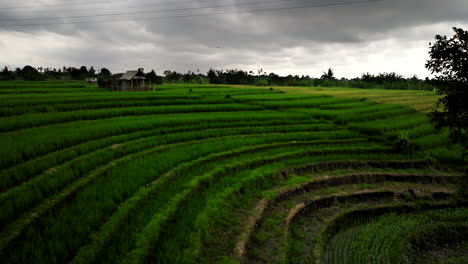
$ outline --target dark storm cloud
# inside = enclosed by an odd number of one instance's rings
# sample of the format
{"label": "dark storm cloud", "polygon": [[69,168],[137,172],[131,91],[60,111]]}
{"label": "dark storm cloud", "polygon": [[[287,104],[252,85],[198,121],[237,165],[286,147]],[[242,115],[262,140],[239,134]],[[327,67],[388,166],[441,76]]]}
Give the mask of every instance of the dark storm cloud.
{"label": "dark storm cloud", "polygon": [[[360,52],[366,52],[369,62],[386,53],[385,49],[408,49],[415,43],[423,45],[431,40],[435,34],[449,32],[450,25],[468,25],[468,6],[465,0],[409,0],[382,1],[329,7],[295,9],[278,11],[231,14],[211,16],[104,23],[13,27],[0,26],[0,38],[11,39],[17,42],[27,41],[28,35],[46,41],[56,42],[65,41],[66,46],[49,48],[43,43],[29,42],[32,46],[37,45],[37,49],[8,48],[14,52],[38,52],[34,56],[38,63],[49,64],[48,60],[66,64],[108,65],[116,71],[139,65],[156,68],[160,71],[167,68],[183,71],[198,69],[205,70],[210,67],[241,67],[246,69],[267,68],[281,72],[318,72],[318,68],[327,65],[341,67],[345,70],[355,64]],[[93,5],[23,9],[0,9],[0,20],[82,15],[174,9],[269,1],[265,0],[211,1],[174,1],[172,5],[153,7],[141,7],[169,1],[157,1],[130,0],[126,2],[103,5]],[[26,24],[90,21],[113,19],[128,19],[228,12],[348,2],[353,0],[293,0],[282,2],[224,8],[104,17],[95,17],[55,20],[0,21],[0,24]],[[71,3],[62,1],[37,1],[23,2],[21,6]],[[2,7],[19,5],[17,1],[2,0]],[[403,53],[387,53],[398,57]],[[388,56],[381,59],[390,64]],[[122,8],[123,5],[140,8]],[[0,40],[0,47],[6,43]],[[0,57],[0,63],[6,61]],[[339,60],[331,57],[340,56]]]}

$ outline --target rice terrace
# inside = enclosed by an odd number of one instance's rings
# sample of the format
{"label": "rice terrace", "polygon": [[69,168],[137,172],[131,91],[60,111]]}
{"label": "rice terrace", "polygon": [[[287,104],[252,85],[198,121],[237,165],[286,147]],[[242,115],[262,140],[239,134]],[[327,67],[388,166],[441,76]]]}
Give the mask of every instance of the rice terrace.
{"label": "rice terrace", "polygon": [[[424,257],[433,249],[420,238],[435,236],[442,246],[448,246],[458,258],[466,260],[466,247],[461,243],[467,239],[468,210],[456,198],[456,184],[461,175],[457,149],[447,149],[447,132],[435,130],[424,113],[434,108],[437,97],[434,92],[343,88],[276,87],[272,89],[256,87],[219,85],[158,85],[156,91],[111,93],[95,86],[74,82],[17,82],[0,82],[2,118],[0,124],[1,136],[1,258],[3,263],[233,263],[237,262],[258,263],[288,262],[295,263],[393,263],[401,259],[426,263]],[[395,147],[402,134],[406,135],[414,151]]]}
{"label": "rice terrace", "polygon": [[0,0],[0,264],[302,264],[468,264],[468,31],[467,0],[171,0],[71,0]]}

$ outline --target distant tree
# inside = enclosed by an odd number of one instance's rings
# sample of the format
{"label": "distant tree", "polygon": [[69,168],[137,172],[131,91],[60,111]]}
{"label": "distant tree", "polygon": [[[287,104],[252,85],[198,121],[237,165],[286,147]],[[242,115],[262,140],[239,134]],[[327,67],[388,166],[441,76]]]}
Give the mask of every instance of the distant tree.
{"label": "distant tree", "polygon": [[273,72],[268,75],[269,82],[266,83],[269,85],[282,85],[281,77]]}
{"label": "distant tree", "polygon": [[31,81],[37,81],[44,80],[45,78],[45,76],[38,71],[38,70],[31,66],[28,65],[24,67],[23,68],[21,71],[21,76],[22,76],[24,80]]}
{"label": "distant tree", "polygon": [[468,145],[468,31],[454,27],[455,36],[448,38],[447,36],[435,35],[436,43],[430,43],[430,58],[427,62],[426,66],[433,74],[437,74],[436,78],[437,94],[444,96],[439,100],[438,105],[442,107],[442,110],[435,110],[430,113],[430,117],[436,128],[441,128],[446,127],[450,129],[452,142],[461,144],[464,148],[463,159],[466,157]]}
{"label": "distant tree", "polygon": [[24,74],[37,73],[38,73],[38,70],[31,66],[27,65],[28,66],[24,66],[21,72]]}
{"label": "distant tree", "polygon": [[374,75],[367,72],[368,73],[364,73],[361,77],[361,80],[365,82],[373,82],[375,81],[375,77]]}
{"label": "distant tree", "polygon": [[83,79],[87,77],[89,73],[87,67],[85,66],[81,66],[79,70],[79,79]]}
{"label": "distant tree", "polygon": [[409,80],[415,82],[416,82],[420,81],[419,77],[415,74],[411,76]]}
{"label": "distant tree", "polygon": [[74,68],[68,68],[67,70],[70,74],[72,79],[79,80],[81,75],[81,73],[79,69],[72,67]]}
{"label": "distant tree", "polygon": [[186,82],[190,82],[192,79],[192,77],[189,71],[188,73],[183,75],[183,81]]}
{"label": "distant tree", "polygon": [[[73,67],[69,68],[67,68],[67,72],[69,72],[71,76],[72,79],[78,80],[82,80],[89,77],[96,77],[94,76],[96,75],[89,71],[88,70],[86,66],[82,66],[78,69]],[[94,71],[94,68],[93,69]]]}
{"label": "distant tree", "polygon": [[12,80],[16,79],[15,78],[12,71],[11,72],[7,66],[5,66],[3,70],[0,73],[0,80],[5,81]]}
{"label": "distant tree", "polygon": [[376,76],[376,82],[381,84],[390,83],[394,83],[403,80],[403,76],[400,75],[394,72],[388,73],[384,72],[386,73],[381,73]]}
{"label": "distant tree", "polygon": [[81,66],[79,70],[81,74],[82,73],[88,73],[87,67],[85,66]]}
{"label": "distant tree", "polygon": [[166,70],[165,72],[164,70],[164,74],[167,80],[170,81],[177,81],[181,78],[181,74],[180,74],[175,71]]}
{"label": "distant tree", "polygon": [[322,74],[321,79],[328,80],[335,80],[334,73],[333,69],[331,68],[329,68],[327,72],[323,72],[323,76]]}
{"label": "distant tree", "polygon": [[106,68],[102,68],[99,73],[98,75],[97,73],[98,82],[97,80],[98,87],[102,88],[111,89],[115,79],[112,75],[112,73]]}
{"label": "distant tree", "polygon": [[95,76],[96,75],[96,71],[93,66],[91,66],[88,72],[89,72],[90,75]]}
{"label": "distant tree", "polygon": [[153,79],[157,76],[154,70],[152,70],[148,73],[146,73],[145,77],[149,80]]}
{"label": "distant tree", "polygon": [[106,76],[110,76],[111,74],[111,73],[107,68],[103,68],[100,70],[100,74]]}
{"label": "distant tree", "polygon": [[207,76],[209,80],[210,85],[211,84],[215,84],[219,83],[217,73],[216,75],[216,71],[211,68],[210,68],[208,72],[207,71]]}
{"label": "distant tree", "polygon": [[162,77],[158,76],[155,72],[156,71],[152,70],[148,73],[146,73],[145,77],[146,77],[148,81],[154,84],[161,84],[162,82]]}
{"label": "distant tree", "polygon": [[57,72],[58,71],[54,68],[46,68],[43,74],[45,78],[46,77],[50,79],[59,79],[61,74]]}

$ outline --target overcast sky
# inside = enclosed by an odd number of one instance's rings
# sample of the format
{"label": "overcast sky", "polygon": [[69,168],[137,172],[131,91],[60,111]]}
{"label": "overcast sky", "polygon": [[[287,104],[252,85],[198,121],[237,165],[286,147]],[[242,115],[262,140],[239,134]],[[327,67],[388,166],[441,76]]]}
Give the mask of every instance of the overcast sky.
{"label": "overcast sky", "polygon": [[[273,72],[283,75],[296,74],[318,77],[331,66],[339,77],[356,77],[364,73],[395,72],[407,76],[416,74],[420,77],[430,76],[424,66],[428,56],[428,46],[436,34],[452,35],[452,27],[457,26],[468,29],[468,5],[466,0],[390,0],[362,3],[354,3],[360,0],[152,0],[130,0],[124,1],[92,0],[0,0],[0,66],[17,67],[27,65],[38,67],[86,66],[107,67],[114,73],[142,67],[146,70],[155,69],[158,74],[168,69],[184,72],[188,70],[206,72],[210,67],[218,69],[236,68],[246,70]],[[271,10],[291,7],[301,7],[294,9]],[[271,11],[243,12],[267,9]],[[102,2],[99,4],[82,4],[91,2]],[[37,18],[55,18],[37,20]]]}

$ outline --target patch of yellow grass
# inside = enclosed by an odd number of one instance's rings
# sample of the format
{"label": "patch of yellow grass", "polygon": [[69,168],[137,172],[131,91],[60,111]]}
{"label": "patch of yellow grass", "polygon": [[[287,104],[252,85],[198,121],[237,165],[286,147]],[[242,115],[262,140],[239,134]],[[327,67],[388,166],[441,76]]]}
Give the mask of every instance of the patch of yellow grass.
{"label": "patch of yellow grass", "polygon": [[[431,91],[409,90],[395,90],[373,89],[368,89],[333,87],[332,88],[326,87],[277,87],[273,86],[274,90],[279,90],[294,94],[301,94],[324,95],[336,97],[354,98],[359,99],[365,98],[369,101],[380,103],[399,105],[412,108],[425,113],[429,112],[436,108],[438,99],[440,98],[435,92]],[[251,86],[237,86],[240,88],[247,88],[245,87],[254,88]],[[270,85],[266,87],[256,87],[259,88],[269,89]]]}

